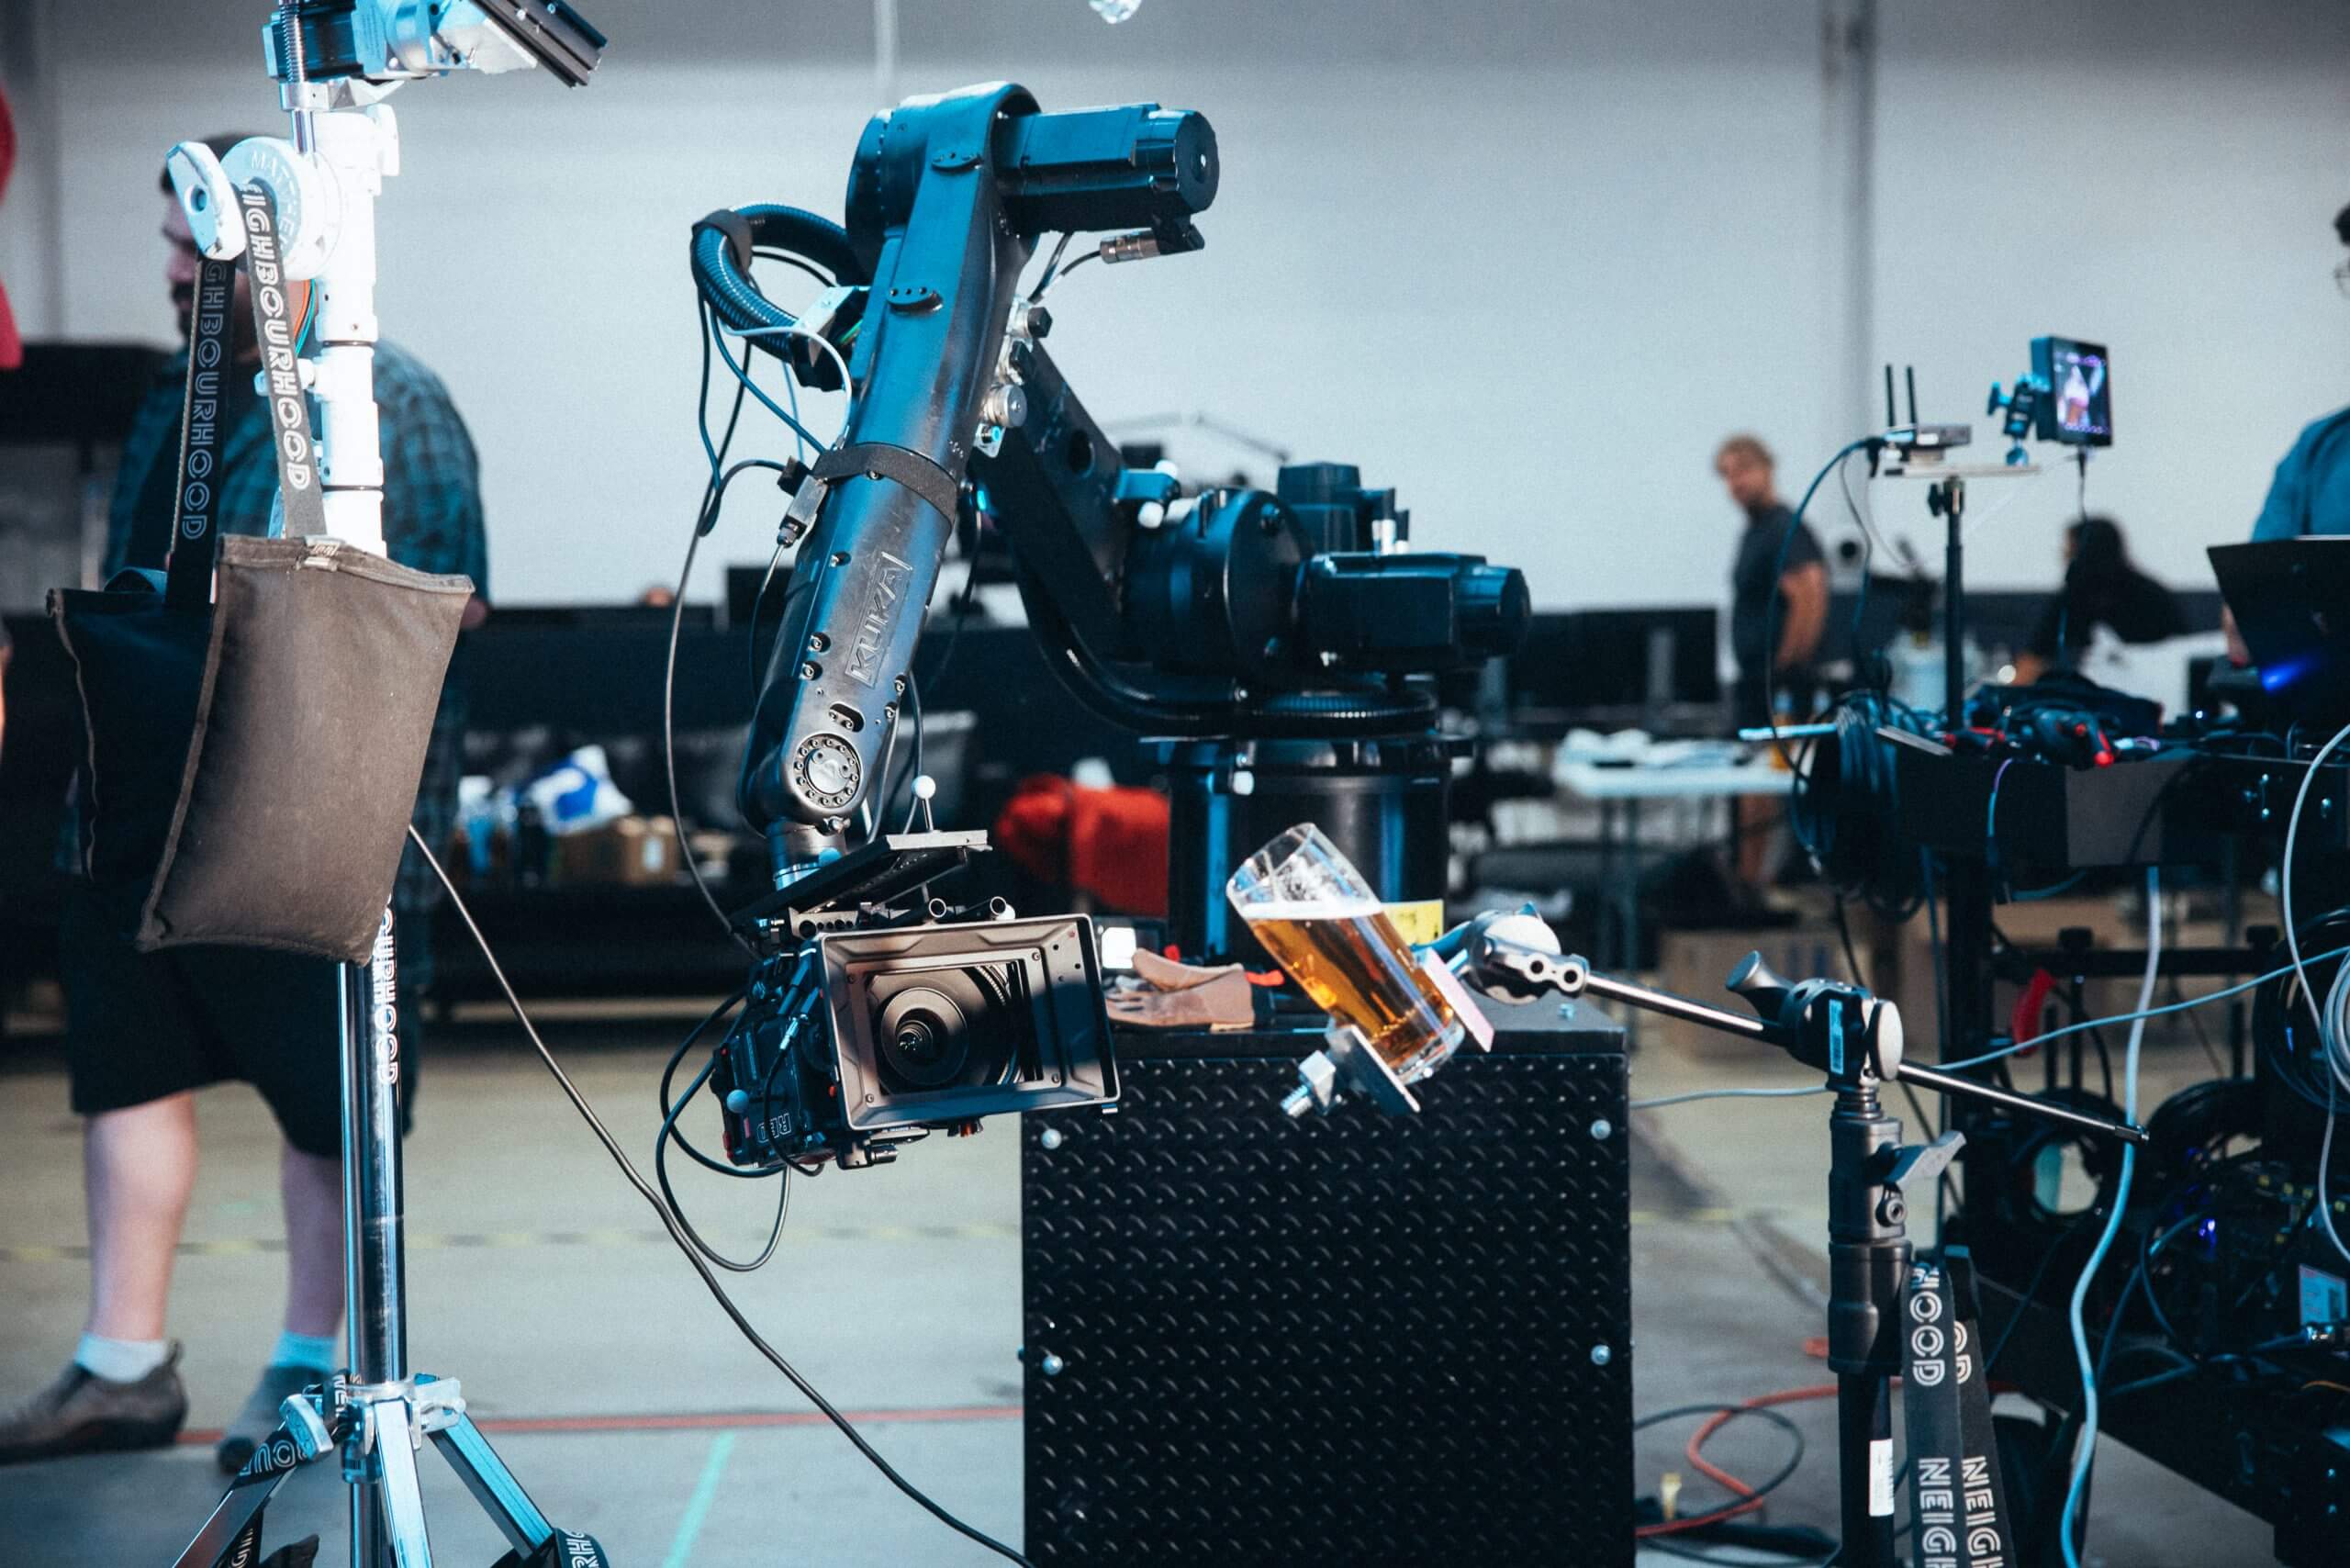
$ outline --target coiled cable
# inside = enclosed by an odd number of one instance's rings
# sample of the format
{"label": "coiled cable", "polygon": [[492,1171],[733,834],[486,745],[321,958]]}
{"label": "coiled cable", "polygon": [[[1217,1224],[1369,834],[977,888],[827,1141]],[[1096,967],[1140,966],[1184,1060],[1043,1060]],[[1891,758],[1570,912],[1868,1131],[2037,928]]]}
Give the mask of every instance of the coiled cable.
{"label": "coiled cable", "polygon": [[1901,823],[1896,745],[1879,732],[1885,728],[1923,736],[1930,730],[1927,717],[1882,691],[1862,689],[1840,696],[1832,711],[1833,734],[1817,740],[1796,770],[1790,800],[1790,825],[1818,874],[1841,898],[1863,901],[1891,921],[1908,920],[1923,904],[1928,888],[1924,855]]}
{"label": "coiled cable", "polygon": [[765,296],[750,274],[755,254],[763,251],[782,252],[787,259],[802,258],[829,273],[835,285],[868,284],[869,274],[857,259],[846,231],[834,222],[801,209],[779,204],[757,204],[712,213],[693,226],[689,241],[690,265],[696,286],[721,323],[738,333],[759,333],[749,342],[780,358],[789,351],[789,335],[775,330],[797,326],[797,318]]}

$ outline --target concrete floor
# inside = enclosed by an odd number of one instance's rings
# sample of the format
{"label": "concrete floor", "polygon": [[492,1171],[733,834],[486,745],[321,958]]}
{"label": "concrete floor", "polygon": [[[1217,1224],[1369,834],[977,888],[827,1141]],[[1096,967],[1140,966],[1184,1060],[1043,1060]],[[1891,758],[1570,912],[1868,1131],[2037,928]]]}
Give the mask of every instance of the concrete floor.
{"label": "concrete floor", "polygon": [[[597,1535],[626,1568],[966,1563],[992,1561],[896,1495],[738,1338],[512,1032],[476,1029],[461,1049],[443,1040],[426,1064],[408,1182],[413,1363],[462,1379],[474,1414],[551,1518]],[[799,1183],[785,1246],[766,1271],[730,1282],[748,1314],[912,1480],[979,1528],[1016,1542],[1021,1521],[1016,1145],[1008,1126],[979,1138],[926,1144],[896,1167]],[[1714,1102],[1635,1116],[1635,1306],[1639,1407],[1730,1400],[1826,1379],[1802,1342],[1821,1329],[1804,1276],[1819,1269],[1821,1101]],[[280,1291],[273,1124],[251,1092],[231,1085],[200,1097],[205,1161],[175,1284],[173,1331],[185,1341],[192,1440],[171,1451],[0,1468],[0,1564],[107,1568],[169,1562],[219,1493],[207,1437],[240,1403],[274,1332]],[[18,1058],[0,1080],[0,1403],[47,1382],[70,1351],[84,1302],[78,1137],[55,1063]],[[2119,1568],[2231,1568],[2271,1562],[2266,1527],[2109,1446],[2098,1477],[2095,1556]],[[559,1028],[556,1048],[632,1154],[649,1151],[664,1025]],[[1793,1406],[1811,1455],[1774,1504],[1773,1519],[1833,1527],[1830,1406]],[[503,1546],[442,1465],[426,1458],[427,1497],[441,1560],[487,1564]],[[1649,1049],[1636,1062],[1635,1093],[1789,1079],[1774,1062]],[[269,1515],[272,1544],[317,1529],[329,1542],[320,1563],[341,1564],[342,1490],[318,1470],[291,1481]],[[764,1237],[767,1213],[737,1185],[692,1172],[686,1200],[721,1245],[744,1249]],[[1759,1475],[1775,1463],[1774,1433],[1730,1428],[1709,1452],[1735,1472]],[[1687,1423],[1638,1439],[1642,1489],[1680,1461]],[[1758,1249],[1778,1264],[1777,1283],[1756,1268]],[[1691,1476],[1685,1504],[1704,1506],[1703,1483]]]}

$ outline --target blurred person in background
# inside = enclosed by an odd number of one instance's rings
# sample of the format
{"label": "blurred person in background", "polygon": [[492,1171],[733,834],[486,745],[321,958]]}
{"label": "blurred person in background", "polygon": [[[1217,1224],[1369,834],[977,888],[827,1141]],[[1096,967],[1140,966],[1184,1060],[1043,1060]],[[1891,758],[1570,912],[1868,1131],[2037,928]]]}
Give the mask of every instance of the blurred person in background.
{"label": "blurred person in background", "polygon": [[2053,668],[2073,669],[2098,627],[2103,627],[2126,644],[2151,644],[2183,635],[2188,630],[2185,615],[2171,590],[2136,566],[2129,554],[2121,531],[2110,518],[2090,515],[2068,527],[2064,546],[2066,564],[2064,585],[2049,602],[2017,666],[2018,680],[2030,683]]}
{"label": "blurred person in background", "polygon": [[[2277,467],[2251,535],[2255,542],[2318,535],[2350,534],[2350,408],[2340,409],[2306,425]],[[2232,661],[2241,666],[2251,662],[2232,612],[2223,608],[2223,623]],[[2342,246],[2350,247],[2350,206],[2345,206],[2333,217],[2333,230]],[[2344,297],[2350,297],[2350,257],[2344,258],[2333,269],[2333,285]]]}
{"label": "blurred person in background", "polygon": [[[1732,563],[1731,645],[1738,670],[1732,722],[1740,728],[1767,724],[1776,711],[1786,720],[1808,717],[1818,687],[1814,667],[1825,627],[1830,597],[1824,552],[1810,527],[1799,523],[1776,491],[1774,457],[1758,436],[1740,432],[1724,439],[1715,453],[1714,470],[1745,520]],[[1783,803],[1762,797],[1740,797],[1736,803],[1740,834],[1735,874],[1740,883],[1758,900],[1766,883],[1773,845],[1773,825],[1783,816]]]}

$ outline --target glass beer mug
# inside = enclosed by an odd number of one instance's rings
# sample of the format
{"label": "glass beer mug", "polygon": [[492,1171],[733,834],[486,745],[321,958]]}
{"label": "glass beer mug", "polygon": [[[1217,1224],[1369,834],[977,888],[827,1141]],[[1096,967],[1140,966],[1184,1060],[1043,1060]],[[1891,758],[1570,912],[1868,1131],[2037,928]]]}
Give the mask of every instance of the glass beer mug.
{"label": "glass beer mug", "polygon": [[1445,1064],[1464,1037],[1468,1026],[1390,918],[1368,881],[1315,825],[1305,823],[1290,828],[1249,857],[1228,880],[1225,893],[1258,941],[1335,1021],[1354,1027],[1401,1083],[1416,1082]]}

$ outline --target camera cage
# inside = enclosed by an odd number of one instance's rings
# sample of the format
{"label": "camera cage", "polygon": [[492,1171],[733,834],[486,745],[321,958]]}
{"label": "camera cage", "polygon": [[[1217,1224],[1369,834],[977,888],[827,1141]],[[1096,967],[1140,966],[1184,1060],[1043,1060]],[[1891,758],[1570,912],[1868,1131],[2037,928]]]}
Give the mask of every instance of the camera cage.
{"label": "camera cage", "polygon": [[754,940],[773,944],[814,936],[819,931],[866,926],[910,918],[893,910],[899,901],[967,867],[973,856],[990,849],[986,832],[934,832],[880,834],[794,879],[777,890],[737,912],[732,919],[736,929]]}

